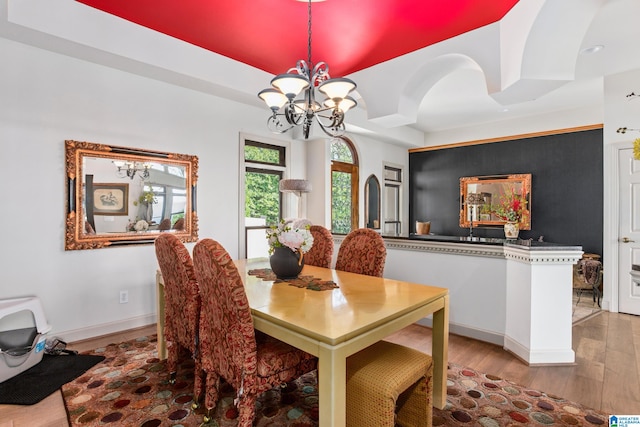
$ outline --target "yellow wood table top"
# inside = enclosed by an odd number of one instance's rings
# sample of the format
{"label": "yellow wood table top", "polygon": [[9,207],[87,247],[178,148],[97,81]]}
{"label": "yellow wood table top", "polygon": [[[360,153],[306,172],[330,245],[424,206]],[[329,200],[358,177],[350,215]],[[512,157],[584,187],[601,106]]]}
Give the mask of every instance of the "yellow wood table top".
{"label": "yellow wood table top", "polygon": [[235,261],[245,285],[245,289],[253,315],[330,345],[334,345],[344,342],[369,330],[448,295],[448,289],[389,279],[374,277],[312,266],[304,266],[301,275],[311,275],[322,280],[333,280],[339,287],[335,289],[319,291],[295,287],[288,284],[266,281],[247,273],[252,269],[269,268],[269,262],[265,258]]}

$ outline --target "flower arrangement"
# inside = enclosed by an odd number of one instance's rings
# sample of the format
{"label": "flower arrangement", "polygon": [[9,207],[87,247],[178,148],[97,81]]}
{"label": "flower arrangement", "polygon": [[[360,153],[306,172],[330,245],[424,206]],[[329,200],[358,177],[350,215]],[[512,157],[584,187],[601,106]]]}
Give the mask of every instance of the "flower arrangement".
{"label": "flower arrangement", "polygon": [[501,197],[499,205],[493,210],[493,214],[505,221],[516,222],[521,222],[526,214],[527,212],[527,200],[524,195],[516,193],[515,189],[511,188],[509,193],[507,193]]}
{"label": "flower arrangement", "polygon": [[140,220],[137,218],[133,221],[129,221],[128,225],[127,226],[127,231],[144,231],[148,230],[149,226],[148,222],[144,220]]}
{"label": "flower arrangement", "polygon": [[139,202],[140,203],[149,204],[154,204],[158,203],[157,197],[153,191],[143,191],[139,197],[137,201],[134,201],[134,205],[137,206]]}
{"label": "flower arrangement", "polygon": [[296,252],[307,253],[311,248],[314,240],[307,224],[302,228],[294,228],[291,223],[281,220],[278,225],[272,225],[269,230],[267,230],[266,235],[269,245],[269,253],[272,255],[276,247],[287,247]]}

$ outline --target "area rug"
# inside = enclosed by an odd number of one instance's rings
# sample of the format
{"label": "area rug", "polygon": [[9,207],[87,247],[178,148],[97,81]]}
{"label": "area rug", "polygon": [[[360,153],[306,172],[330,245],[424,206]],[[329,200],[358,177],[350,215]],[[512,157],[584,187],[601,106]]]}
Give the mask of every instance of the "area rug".
{"label": "area rug", "polygon": [[[100,426],[154,427],[166,426],[185,427],[201,426],[203,418],[203,409],[192,410],[193,392],[193,362],[187,358],[181,361],[176,382],[170,385],[165,363],[157,358],[155,335],[97,349],[91,353],[106,356],[105,360],[74,381],[63,386],[63,395],[71,427]],[[607,415],[562,398],[522,387],[497,377],[449,363],[447,405],[444,410],[434,409],[433,426],[473,426],[558,425],[589,426],[607,424]],[[257,403],[255,427],[309,427],[318,425],[318,397],[315,371],[285,386],[262,394]],[[212,413],[212,420],[206,425],[222,427],[237,426],[237,413],[233,404],[236,392],[227,385],[222,386],[220,402]]]}
{"label": "area rug", "polygon": [[0,384],[0,404],[23,405],[32,405],[39,402],[57,390],[64,384],[78,377],[105,358],[101,356],[91,355],[51,355],[45,354],[39,363]]}

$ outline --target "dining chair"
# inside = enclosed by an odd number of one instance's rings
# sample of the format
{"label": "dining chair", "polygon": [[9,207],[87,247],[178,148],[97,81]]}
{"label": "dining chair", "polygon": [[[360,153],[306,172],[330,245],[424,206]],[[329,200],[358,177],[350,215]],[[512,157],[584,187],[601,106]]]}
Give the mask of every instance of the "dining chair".
{"label": "dining chair", "polygon": [[184,218],[179,218],[173,225],[173,229],[178,230],[184,230],[185,228],[185,222]]}
{"label": "dining chair", "polygon": [[319,225],[311,225],[309,229],[313,237],[313,244],[311,248],[304,256],[305,264],[321,267],[330,268],[334,249],[333,241],[333,237],[330,231],[324,227]]}
{"label": "dining chair", "polygon": [[599,260],[591,259],[583,259],[578,262],[579,270],[581,273],[582,284],[576,288],[578,293],[578,298],[575,305],[579,304],[582,292],[587,291],[591,291],[593,294],[593,301],[600,307],[601,292],[599,287],[600,283],[602,264]]}
{"label": "dining chair", "polygon": [[171,220],[168,218],[163,218],[159,224],[158,229],[160,231],[166,231],[171,229]]}
{"label": "dining chair", "polygon": [[178,360],[181,349],[187,349],[198,364],[196,355],[198,347],[198,324],[200,316],[201,302],[198,285],[191,256],[181,240],[173,234],[164,233],[155,238],[155,252],[164,283],[165,311],[165,326],[164,333],[167,344],[167,366],[170,373],[170,381],[174,382],[176,377]]}
{"label": "dining chair", "polygon": [[338,270],[379,277],[382,277],[386,258],[386,248],[383,238],[376,231],[366,228],[362,228],[351,231],[344,239],[338,251],[335,269]]}
{"label": "dining chair", "polygon": [[204,390],[204,402],[207,410],[204,421],[209,422],[209,413],[216,405],[218,398],[218,390],[222,378],[235,389],[237,394],[238,420],[238,427],[251,427],[254,419],[256,398],[261,393],[288,382],[317,368],[317,358],[276,339],[255,331],[250,308],[242,280],[236,267],[228,253],[221,244],[211,239],[203,239],[195,245],[193,253],[195,271],[199,282],[203,305],[208,308],[201,311],[200,326],[200,370],[195,374],[205,378],[206,390],[198,389],[195,395],[196,402],[200,401]]}
{"label": "dining chair", "polygon": [[386,341],[380,341],[347,358],[346,419],[346,425],[350,427],[432,427],[433,361],[431,356],[411,348]]}

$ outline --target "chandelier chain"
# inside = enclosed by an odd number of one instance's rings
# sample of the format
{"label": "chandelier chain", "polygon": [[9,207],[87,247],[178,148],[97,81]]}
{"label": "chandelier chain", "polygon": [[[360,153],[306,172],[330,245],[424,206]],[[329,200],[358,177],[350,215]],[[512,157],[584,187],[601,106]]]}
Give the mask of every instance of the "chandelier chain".
{"label": "chandelier chain", "polygon": [[312,30],[311,3],[313,2],[310,0],[308,2],[308,59],[309,67],[313,69],[312,62]]}

